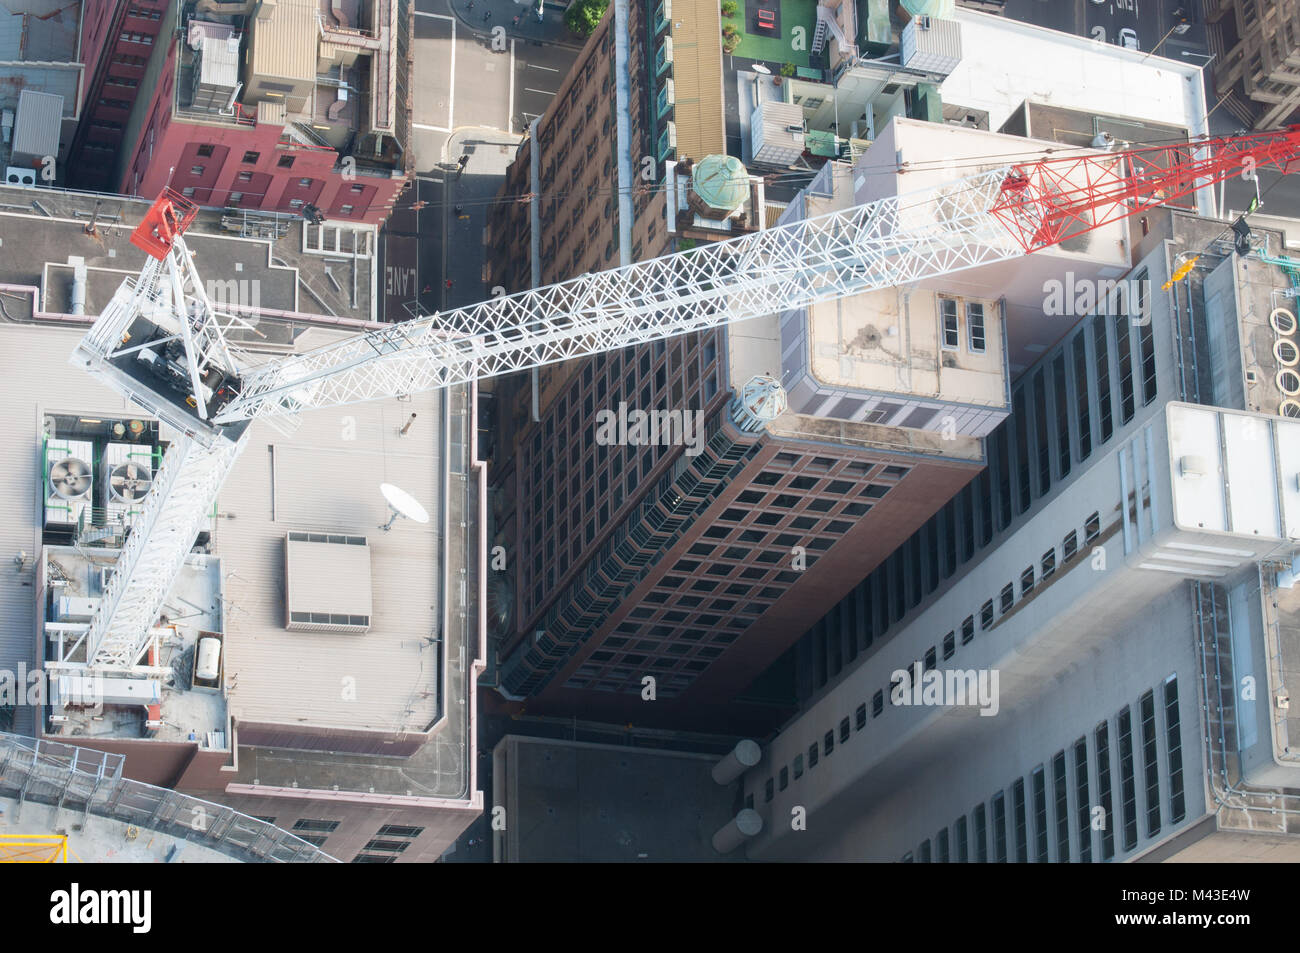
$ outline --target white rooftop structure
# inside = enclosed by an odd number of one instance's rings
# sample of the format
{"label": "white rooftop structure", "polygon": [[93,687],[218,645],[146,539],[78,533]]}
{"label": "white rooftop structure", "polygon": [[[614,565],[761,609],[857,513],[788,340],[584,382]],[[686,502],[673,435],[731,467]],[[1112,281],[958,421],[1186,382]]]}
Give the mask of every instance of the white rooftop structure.
{"label": "white rooftop structure", "polygon": [[941,86],[942,100],[988,111],[990,128],[997,130],[1026,99],[1055,106],[1184,125],[1194,134],[1207,132],[1206,105],[1199,62],[1170,59],[966,9],[958,9],[955,19],[961,28],[961,61]]}

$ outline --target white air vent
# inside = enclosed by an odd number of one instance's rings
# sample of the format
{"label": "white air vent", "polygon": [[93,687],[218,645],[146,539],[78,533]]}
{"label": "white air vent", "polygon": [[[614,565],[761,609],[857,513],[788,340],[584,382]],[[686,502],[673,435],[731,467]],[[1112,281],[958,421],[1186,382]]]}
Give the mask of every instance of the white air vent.
{"label": "white air vent", "polygon": [[1179,471],[1181,476],[1188,478],[1199,478],[1209,473],[1209,464],[1204,457],[1193,455],[1182,456],[1179,462]]}

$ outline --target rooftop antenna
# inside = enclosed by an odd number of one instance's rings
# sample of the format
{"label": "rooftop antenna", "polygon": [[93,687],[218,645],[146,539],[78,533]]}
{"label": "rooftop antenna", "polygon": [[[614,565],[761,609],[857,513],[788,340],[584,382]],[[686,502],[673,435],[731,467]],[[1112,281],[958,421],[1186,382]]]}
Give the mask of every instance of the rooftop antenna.
{"label": "rooftop antenna", "polygon": [[381,483],[380,490],[393,513],[388,522],[379,526],[382,531],[389,531],[398,517],[406,518],[423,525],[429,521],[429,515],[423,506],[408,493],[392,484],[386,483]]}

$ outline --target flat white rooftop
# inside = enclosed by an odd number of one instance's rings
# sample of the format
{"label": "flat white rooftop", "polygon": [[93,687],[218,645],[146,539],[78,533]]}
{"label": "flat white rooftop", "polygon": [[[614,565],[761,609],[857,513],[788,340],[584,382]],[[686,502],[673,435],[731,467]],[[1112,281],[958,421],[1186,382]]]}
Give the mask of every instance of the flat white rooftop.
{"label": "flat white rooftop", "polygon": [[970,10],[959,9],[955,17],[962,30],[962,61],[940,87],[943,101],[988,111],[990,129],[998,130],[1025,99],[1056,106],[1186,126],[1194,134],[1206,132],[1206,106],[1198,63],[1169,59]]}

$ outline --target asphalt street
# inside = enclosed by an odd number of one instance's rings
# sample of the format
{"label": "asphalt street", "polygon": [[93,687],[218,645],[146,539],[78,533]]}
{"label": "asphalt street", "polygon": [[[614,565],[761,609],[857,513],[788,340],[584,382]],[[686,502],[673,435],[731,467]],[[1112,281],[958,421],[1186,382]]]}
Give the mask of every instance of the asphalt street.
{"label": "asphalt street", "polygon": [[[546,110],[582,46],[564,27],[562,8],[546,3],[538,21],[536,0],[417,0],[412,91],[414,110],[412,144],[417,178],[398,203],[382,235],[380,263],[384,282],[383,319],[391,321],[479,300],[489,293],[482,280],[483,259],[482,236],[491,203],[529,121]],[[463,173],[457,174],[457,158],[469,156]]]}

